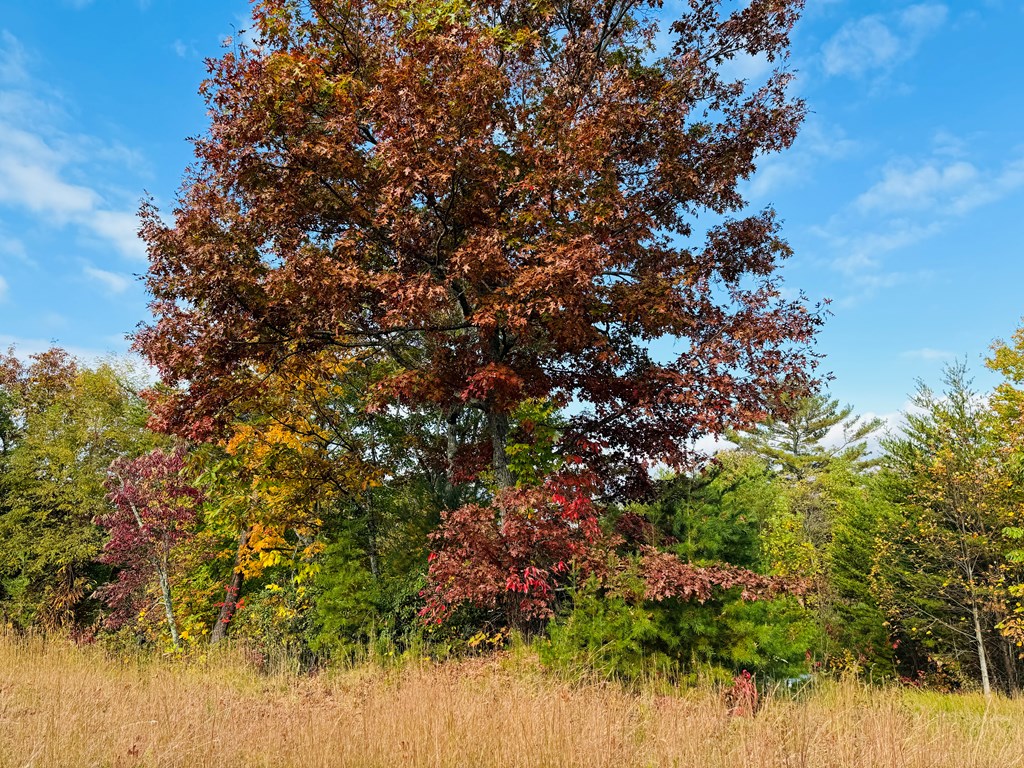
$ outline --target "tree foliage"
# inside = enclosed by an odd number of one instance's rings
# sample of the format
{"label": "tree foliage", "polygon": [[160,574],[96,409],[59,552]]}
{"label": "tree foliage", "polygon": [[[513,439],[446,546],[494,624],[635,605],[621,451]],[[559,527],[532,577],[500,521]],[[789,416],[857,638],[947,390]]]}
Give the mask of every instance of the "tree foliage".
{"label": "tree foliage", "polygon": [[[491,471],[499,487],[514,484],[507,453],[509,413],[529,398],[576,404],[561,436],[567,452],[582,455],[605,480],[633,490],[647,486],[647,460],[682,464],[690,438],[750,424],[781,394],[806,387],[810,343],[821,316],[780,294],[777,266],[789,254],[772,210],[749,214],[738,188],[761,155],[789,147],[805,110],[787,91],[786,47],[800,1],[758,0],[730,13],[715,3],[695,3],[665,29],[671,43],[662,57],[653,48],[660,29],[651,3],[438,3],[434,0],[323,2],[265,1],[255,8],[255,46],[240,45],[213,63],[204,90],[212,119],[169,226],[152,206],[143,209],[155,322],[139,330],[135,342],[175,390],[158,415],[164,428],[196,437],[233,421],[234,403],[258,390],[265,372],[332,348],[374,355],[391,368],[376,386],[376,407],[428,409],[457,428],[475,412],[485,420]],[[726,78],[718,68],[739,53],[764,56],[780,66],[760,87]],[[679,356],[655,361],[646,345],[660,336],[676,338]]]}
{"label": "tree foliage", "polygon": [[863,419],[855,414],[851,405],[841,406],[838,401],[820,393],[798,398],[783,398],[777,412],[745,434],[735,433],[729,435],[741,448],[761,457],[775,470],[796,479],[804,479],[826,470],[832,462],[844,463],[857,471],[863,471],[878,464],[877,459],[868,455],[868,438],[882,426],[881,418]]}
{"label": "tree foliage", "polygon": [[117,626],[136,618],[141,610],[146,610],[145,596],[156,579],[172,644],[178,647],[180,638],[171,595],[171,582],[174,550],[193,534],[202,495],[184,476],[185,461],[182,450],[168,453],[158,449],[136,458],[119,457],[109,466],[107,485],[113,510],[98,517],[95,521],[110,533],[100,560],[119,569],[117,581],[97,591],[114,610],[107,622]]}
{"label": "tree foliage", "polygon": [[159,437],[146,431],[147,410],[133,390],[131,373],[103,363],[93,369],[81,366],[63,350],[53,349],[21,361],[11,351],[0,359],[0,392],[6,408],[0,503],[0,581],[4,598],[0,609],[8,620],[21,627],[36,624],[51,628],[89,627],[98,612],[92,593],[106,580],[109,569],[97,560],[103,545],[103,532],[92,520],[107,511],[105,482],[107,467],[118,457],[137,455],[161,441]]}
{"label": "tree foliage", "polygon": [[997,630],[1005,612],[1006,547],[1000,532],[1018,518],[1019,501],[1004,471],[993,415],[986,400],[973,390],[963,364],[947,368],[944,391],[940,397],[922,384],[913,400],[916,410],[905,413],[906,424],[900,436],[884,441],[892,495],[901,502],[900,511],[885,534],[887,556],[881,560],[886,604],[893,620],[909,633],[937,670],[954,678],[960,675],[978,680],[987,694],[991,690],[995,660],[1004,657],[1004,684],[1016,686],[1015,659]]}
{"label": "tree foliage", "polygon": [[[773,209],[751,210],[740,191],[762,157],[789,148],[807,109],[789,88],[788,40],[801,0],[690,1],[669,21],[656,0],[396,0],[265,0],[255,5],[253,36],[211,61],[203,91],[211,117],[171,214],[142,207],[152,314],[134,340],[161,378],[140,397],[134,376],[116,364],[86,365],[58,349],[28,358],[0,355],[0,617],[14,626],[176,646],[227,638],[305,663],[427,647],[432,655],[499,645],[518,630],[554,665],[586,665],[623,678],[663,671],[678,679],[749,672],[780,679],[827,669],[959,686],[1018,689],[1024,628],[1024,523],[1019,488],[1024,462],[1024,330],[995,348],[990,365],[1006,379],[990,400],[973,394],[961,367],[950,369],[943,395],[921,388],[903,430],[873,455],[868,442],[880,425],[817,390],[814,336],[825,314],[782,286],[780,268],[790,252]],[[758,82],[731,79],[728,62],[738,56],[764,57],[775,67]],[[708,459],[693,448],[704,435],[730,435],[739,449]]]}

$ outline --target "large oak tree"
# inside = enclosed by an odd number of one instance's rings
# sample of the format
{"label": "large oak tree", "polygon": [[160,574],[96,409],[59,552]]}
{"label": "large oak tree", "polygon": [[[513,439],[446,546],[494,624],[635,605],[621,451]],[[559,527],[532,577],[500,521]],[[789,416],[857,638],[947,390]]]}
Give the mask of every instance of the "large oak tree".
{"label": "large oak tree", "polygon": [[[237,44],[211,65],[203,89],[211,119],[170,220],[146,205],[142,232],[149,248],[153,322],[138,330],[136,343],[175,392],[159,413],[167,430],[205,436],[238,418],[233,403],[250,400],[262,377],[286,361],[337,348],[384,363],[371,407],[431,410],[457,435],[465,421],[482,419],[493,477],[499,487],[515,482],[506,451],[511,410],[530,397],[571,406],[561,445],[626,494],[643,490],[650,462],[682,464],[692,438],[750,425],[786,392],[804,392],[814,358],[809,348],[821,313],[781,294],[777,268],[790,253],[772,209],[749,212],[740,188],[760,156],[789,147],[806,110],[788,91],[787,40],[802,0],[692,1],[679,18],[665,25],[657,0],[265,0],[254,8],[255,44]],[[764,56],[778,67],[759,85],[727,77],[722,66],[735,56]],[[671,355],[651,353],[658,339]]]}

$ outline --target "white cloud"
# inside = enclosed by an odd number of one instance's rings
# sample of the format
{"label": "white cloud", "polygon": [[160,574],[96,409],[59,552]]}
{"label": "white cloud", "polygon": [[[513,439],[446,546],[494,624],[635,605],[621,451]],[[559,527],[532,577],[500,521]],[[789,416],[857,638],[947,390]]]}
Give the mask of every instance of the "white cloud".
{"label": "white cloud", "polygon": [[962,190],[975,183],[979,176],[978,170],[969,162],[957,161],[944,166],[930,162],[915,168],[890,166],[884,170],[882,179],[857,198],[856,206],[864,211],[892,211],[921,210],[934,207],[939,201]]}
{"label": "white cloud", "polygon": [[772,71],[773,65],[763,53],[753,56],[744,52],[740,52],[731,59],[727,60],[720,68],[720,72],[725,79],[730,80],[761,81]]}
{"label": "white cloud", "polygon": [[962,215],[984,205],[998,201],[1024,186],[1024,158],[1019,158],[1010,162],[1000,170],[984,176],[964,190],[951,201],[949,208],[950,212],[956,215]]}
{"label": "white cloud", "polygon": [[886,288],[929,280],[935,276],[928,269],[892,268],[890,255],[937,236],[977,208],[1000,201],[1024,188],[1024,153],[1020,153],[996,167],[985,167],[965,157],[967,143],[947,133],[939,132],[932,143],[931,156],[921,159],[904,158],[893,161],[880,170],[879,179],[822,227],[814,230],[831,252],[831,266],[844,276],[845,297],[836,297],[839,306],[850,306]]}
{"label": "white cloud", "polygon": [[944,5],[923,3],[910,6],[900,14],[901,25],[908,31],[912,38],[920,39],[936,30],[943,25],[948,15],[948,8]]}
{"label": "white cloud", "polygon": [[876,231],[860,230],[852,234],[835,234],[826,229],[818,230],[818,234],[824,236],[836,250],[843,254],[833,260],[833,266],[847,277],[870,280],[874,287],[888,287],[903,281],[895,274],[890,274],[883,283],[878,275],[869,277],[866,273],[881,266],[881,257],[888,253],[913,245],[936,234],[939,230],[936,224],[921,224],[906,220],[897,220]]}
{"label": "white cloud", "polygon": [[26,208],[33,212],[55,216],[61,224],[65,223],[73,216],[91,211],[99,202],[99,196],[95,191],[85,187],[68,183],[59,177],[61,158],[38,137],[0,124],[0,202]]}
{"label": "white cloud", "polygon": [[690,449],[691,453],[703,456],[713,456],[719,453],[726,452],[733,450],[737,447],[736,444],[722,437],[718,437],[711,435],[705,435],[690,443]]}
{"label": "white cloud", "polygon": [[96,234],[114,245],[122,254],[131,258],[145,259],[146,255],[145,246],[138,236],[139,221],[136,213],[105,211],[94,211],[91,216],[83,220],[83,224]]}
{"label": "white cloud", "polygon": [[882,452],[880,442],[888,434],[901,422],[902,414],[898,412],[878,414],[870,411],[862,414],[853,413],[857,420],[847,429],[844,422],[837,423],[830,427],[820,442],[823,447],[835,450],[851,444],[851,435],[860,427],[876,419],[881,421],[879,427],[862,441],[866,444],[868,454],[872,456],[879,456]]}
{"label": "white cloud", "polygon": [[823,47],[823,63],[826,74],[848,74],[859,75],[870,69],[886,64],[900,54],[900,41],[877,15],[846,23]]}
{"label": "white cloud", "polygon": [[946,163],[933,159],[915,165],[905,161],[890,165],[883,170],[882,179],[857,198],[855,206],[863,212],[894,212],[919,211],[951,216],[958,216],[1005,197],[1024,185],[1024,157],[1008,161],[1002,168],[982,170],[963,159]]}
{"label": "white cloud", "polygon": [[871,15],[847,22],[822,46],[822,65],[828,75],[838,75],[861,76],[872,70],[885,69],[912,57],[925,39],[939,28],[945,21],[948,11],[944,5],[934,4],[920,4],[908,7],[901,12],[882,15]]}
{"label": "white cloud", "polygon": [[27,55],[22,45],[10,32],[3,29],[0,33],[0,82],[10,83],[21,82],[27,80]]}
{"label": "white cloud", "polygon": [[171,46],[172,49],[177,56],[181,58],[195,57],[199,55],[195,47],[179,39],[175,39]]}
{"label": "white cloud", "polygon": [[936,155],[948,157],[961,158],[968,154],[968,143],[961,137],[955,135],[944,130],[938,130],[932,140],[933,150]]}
{"label": "white cloud", "polygon": [[[88,240],[96,240],[130,258],[144,258],[145,251],[136,234],[137,224],[134,212],[123,208],[94,182],[86,184],[75,179],[102,179],[106,167],[139,169],[143,162],[138,154],[119,145],[110,145],[95,138],[66,132],[60,126],[64,122],[59,96],[50,94],[45,84],[34,82],[25,72],[26,55],[21,45],[9,32],[0,33],[0,209],[6,206],[29,213],[48,227],[72,227]],[[47,101],[38,94],[48,95]]]}
{"label": "white cloud", "polygon": [[915,359],[932,362],[933,361],[942,361],[951,360],[956,357],[955,353],[945,350],[923,347],[923,348],[905,351],[901,356],[905,358]]}
{"label": "white cloud", "polygon": [[892,269],[886,257],[894,252],[911,246],[937,234],[942,227],[934,222],[921,223],[906,219],[901,219],[870,224],[858,220],[851,222],[848,217],[841,214],[832,218],[825,227],[816,228],[813,232],[821,238],[832,253],[831,267],[843,276],[842,286],[845,293],[834,297],[837,306],[844,308],[855,306],[884,290],[903,285],[926,283],[935,277],[928,269]]}
{"label": "white cloud", "polygon": [[11,257],[21,262],[31,264],[32,260],[28,256],[24,245],[18,238],[9,237],[0,232],[0,257]]}
{"label": "white cloud", "polygon": [[0,303],[4,302],[7,300],[9,293],[9,285],[6,279],[0,274]]}
{"label": "white cloud", "polygon": [[52,312],[44,312],[40,319],[41,324],[49,328],[65,328],[68,324],[68,319],[59,313],[50,311]]}
{"label": "white cloud", "polygon": [[881,426],[866,439],[868,455],[877,457],[883,455],[882,440],[899,434],[906,422],[904,412],[911,404],[907,402],[903,411],[885,413],[865,412],[861,417],[861,422],[868,421],[876,418],[881,420]]}
{"label": "white cloud", "polygon": [[125,360],[133,361],[139,359],[134,355],[124,355],[128,345],[127,340],[103,350],[61,344],[58,338],[46,339],[14,336],[0,333],[0,349],[5,350],[14,346],[15,354],[20,360],[27,360],[30,356],[44,352],[58,345],[78,360],[90,365],[94,365],[115,355],[123,355]]}
{"label": "white cloud", "polygon": [[130,280],[127,276],[94,267],[90,265],[83,266],[84,275],[92,280],[101,284],[109,294],[120,294],[127,290],[130,284]]}

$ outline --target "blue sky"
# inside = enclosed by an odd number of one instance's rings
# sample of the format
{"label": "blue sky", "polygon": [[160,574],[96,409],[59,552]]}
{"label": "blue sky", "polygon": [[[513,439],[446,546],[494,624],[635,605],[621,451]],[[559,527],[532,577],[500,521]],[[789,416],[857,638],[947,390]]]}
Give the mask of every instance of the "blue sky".
{"label": "blue sky", "polygon": [[[796,144],[786,155],[766,158],[746,189],[753,206],[775,205],[796,254],[785,267],[786,285],[815,299],[831,297],[833,314],[819,338],[833,394],[862,412],[889,415],[902,408],[916,378],[937,382],[943,362],[963,356],[977,369],[980,386],[992,381],[979,364],[993,338],[1010,335],[1024,314],[1024,264],[1021,233],[1024,208],[1024,58],[1020,53],[1024,3],[1019,0],[917,3],[811,0],[794,36],[792,63],[799,73],[795,86],[812,111]],[[245,25],[248,5],[242,0],[3,0],[0,21],[0,344],[17,343],[23,352],[36,351],[55,341],[84,356],[126,350],[124,335],[146,316],[144,291],[134,276],[145,270],[145,254],[134,234],[134,213],[145,190],[168,209],[192,149],[185,139],[204,131],[204,107],[196,92],[204,74],[203,57],[219,55],[224,38]],[[765,62],[744,60],[732,63],[734,73],[755,79],[766,74]]]}

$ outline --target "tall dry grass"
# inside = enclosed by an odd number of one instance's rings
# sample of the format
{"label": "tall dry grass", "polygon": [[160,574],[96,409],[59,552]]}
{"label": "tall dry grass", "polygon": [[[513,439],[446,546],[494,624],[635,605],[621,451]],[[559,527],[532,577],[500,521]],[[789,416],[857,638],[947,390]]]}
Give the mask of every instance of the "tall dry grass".
{"label": "tall dry grass", "polygon": [[313,678],[263,673],[234,657],[193,663],[111,659],[97,649],[80,649],[63,642],[0,637],[0,766],[132,767],[137,766],[227,767],[406,766],[499,767],[540,766],[680,766],[684,768],[810,766],[1006,767],[1024,764],[1024,702],[998,699],[988,704],[977,696],[942,696],[897,690],[871,690],[852,683],[825,687],[799,700],[770,696],[756,718],[730,717],[719,695],[707,689],[674,694],[629,693],[614,685],[562,683],[520,666],[510,669],[497,662],[413,666],[390,672],[368,666]]}

